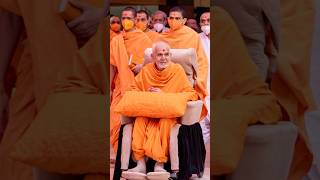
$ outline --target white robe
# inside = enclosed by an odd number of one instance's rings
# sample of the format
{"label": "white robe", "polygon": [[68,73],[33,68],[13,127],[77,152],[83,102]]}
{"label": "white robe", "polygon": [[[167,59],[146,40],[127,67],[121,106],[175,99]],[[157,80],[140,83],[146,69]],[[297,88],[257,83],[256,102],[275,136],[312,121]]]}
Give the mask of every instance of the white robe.
{"label": "white robe", "polygon": [[209,142],[210,138],[210,39],[202,32],[203,33],[199,33],[200,40],[202,44],[202,46],[204,50],[208,60],[208,70],[207,87],[208,95],[205,99],[206,105],[208,109],[208,114],[204,120],[200,122],[201,128],[202,128],[204,141],[205,143]]}

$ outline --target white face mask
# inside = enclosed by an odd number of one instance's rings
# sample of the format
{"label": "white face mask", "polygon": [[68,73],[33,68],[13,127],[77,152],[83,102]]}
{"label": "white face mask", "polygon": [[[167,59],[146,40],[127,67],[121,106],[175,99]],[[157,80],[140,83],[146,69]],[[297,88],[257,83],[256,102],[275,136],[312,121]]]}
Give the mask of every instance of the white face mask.
{"label": "white face mask", "polygon": [[162,23],[156,23],[155,25],[154,23],[154,28],[157,32],[161,32],[163,30],[164,26]]}
{"label": "white face mask", "polygon": [[208,25],[203,25],[205,26],[201,26],[201,29],[207,36],[210,32],[210,26]]}

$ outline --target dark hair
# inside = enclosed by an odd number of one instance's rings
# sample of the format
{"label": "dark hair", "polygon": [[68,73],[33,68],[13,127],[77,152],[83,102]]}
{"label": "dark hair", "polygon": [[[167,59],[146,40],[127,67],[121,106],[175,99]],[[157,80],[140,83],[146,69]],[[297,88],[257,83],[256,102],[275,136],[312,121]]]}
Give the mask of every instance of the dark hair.
{"label": "dark hair", "polygon": [[172,8],[169,10],[169,16],[171,12],[180,12],[181,13],[183,18],[185,17],[185,11],[182,7],[178,6],[176,6]]}
{"label": "dark hair", "polygon": [[145,10],[141,10],[137,11],[137,14],[143,13],[146,14],[148,20],[149,18],[149,13]]}
{"label": "dark hair", "polygon": [[130,6],[126,7],[120,12],[128,11],[131,11],[133,14],[135,18],[137,13],[136,9]]}

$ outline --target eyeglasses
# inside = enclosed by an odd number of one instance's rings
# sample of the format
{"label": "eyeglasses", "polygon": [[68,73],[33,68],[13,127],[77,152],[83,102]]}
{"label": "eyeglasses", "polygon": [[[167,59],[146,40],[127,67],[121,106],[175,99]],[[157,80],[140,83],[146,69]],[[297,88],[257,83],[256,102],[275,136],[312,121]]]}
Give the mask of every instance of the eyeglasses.
{"label": "eyeglasses", "polygon": [[112,21],[111,24],[120,24],[120,21]]}
{"label": "eyeglasses", "polygon": [[181,20],[183,18],[181,17],[168,17],[169,20],[175,20],[173,19],[177,20]]}

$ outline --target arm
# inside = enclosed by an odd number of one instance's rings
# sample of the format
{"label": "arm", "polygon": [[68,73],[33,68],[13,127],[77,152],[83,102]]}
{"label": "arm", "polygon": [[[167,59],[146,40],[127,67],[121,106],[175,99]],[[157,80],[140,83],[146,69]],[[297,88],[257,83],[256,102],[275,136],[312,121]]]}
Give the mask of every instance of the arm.
{"label": "arm", "polygon": [[8,100],[8,96],[5,91],[4,80],[7,69],[11,61],[21,33],[22,21],[21,17],[15,15],[9,12],[0,9],[0,140],[4,131],[6,122],[4,117],[4,113],[7,107]]}
{"label": "arm", "polygon": [[87,3],[77,0],[71,0],[70,3],[82,11],[82,15],[73,20],[67,24],[67,25],[72,32],[73,32],[76,37],[79,47],[83,46],[96,32],[100,23],[107,14],[108,2],[107,0],[104,0],[104,7],[100,8],[98,8]]}

